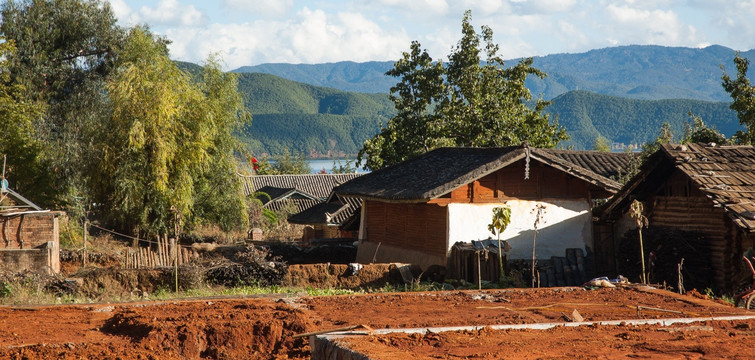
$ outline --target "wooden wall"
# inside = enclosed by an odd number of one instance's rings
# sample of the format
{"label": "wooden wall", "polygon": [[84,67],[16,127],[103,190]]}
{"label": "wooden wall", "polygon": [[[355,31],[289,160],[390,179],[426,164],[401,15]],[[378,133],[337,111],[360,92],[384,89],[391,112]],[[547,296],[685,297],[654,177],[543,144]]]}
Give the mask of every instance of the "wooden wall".
{"label": "wooden wall", "polygon": [[717,286],[724,290],[731,290],[737,286],[736,282],[739,275],[744,269],[744,264],[741,257],[744,250],[753,245],[752,237],[745,234],[734,224],[722,208],[713,206],[713,202],[681,173],[676,171],[661,187],[656,194],[646,203],[649,221],[652,226],[672,228],[688,231],[698,232],[705,235],[709,242],[705,247],[697,250],[711,258],[715,281]]}
{"label": "wooden wall", "polygon": [[525,161],[521,160],[509,166],[499,170],[471,183],[463,185],[444,196],[431,202],[443,205],[450,203],[474,203],[499,202],[511,199],[517,199],[532,200],[548,198],[553,199],[577,199],[584,198],[591,199],[591,193],[597,193],[602,192],[599,188],[589,183],[563,172],[536,161],[530,161],[529,178],[525,180]]}
{"label": "wooden wall", "polygon": [[423,252],[434,255],[446,256],[447,246],[447,221],[446,208],[438,205],[427,204],[389,203],[368,200],[363,203],[365,214],[365,241]]}

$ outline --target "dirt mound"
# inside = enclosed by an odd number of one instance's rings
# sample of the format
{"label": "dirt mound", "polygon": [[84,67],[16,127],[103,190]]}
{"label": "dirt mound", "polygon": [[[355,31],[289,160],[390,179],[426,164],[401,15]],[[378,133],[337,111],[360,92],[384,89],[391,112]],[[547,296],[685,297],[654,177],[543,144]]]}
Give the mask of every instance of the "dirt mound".
{"label": "dirt mound", "polygon": [[313,326],[300,310],[296,310],[283,305],[266,302],[252,302],[226,301],[219,303],[205,301],[126,309],[112,317],[103,328],[104,332],[129,338],[134,345],[146,349],[153,349],[161,353],[173,353],[185,358],[243,359],[304,358],[309,357],[307,339],[293,339],[292,335],[312,330]]}
{"label": "dirt mound", "polygon": [[[198,301],[168,303],[136,304],[90,308],[82,307],[60,307],[31,309],[18,313],[7,309],[0,312],[0,323],[8,325],[0,330],[0,358],[7,359],[179,359],[309,359],[309,343],[306,338],[293,339],[293,335],[314,330],[315,326],[302,311],[265,299],[242,300]],[[5,323],[21,317],[33,320],[26,326],[19,322]]]}
{"label": "dirt mound", "polygon": [[[304,265],[290,265],[282,280],[282,284],[286,286],[300,287],[353,289],[362,288],[380,288],[388,285],[398,285],[405,284],[396,264],[366,264],[354,275],[348,265],[338,264],[306,264]],[[415,276],[419,275],[419,267],[411,267],[410,270]]]}

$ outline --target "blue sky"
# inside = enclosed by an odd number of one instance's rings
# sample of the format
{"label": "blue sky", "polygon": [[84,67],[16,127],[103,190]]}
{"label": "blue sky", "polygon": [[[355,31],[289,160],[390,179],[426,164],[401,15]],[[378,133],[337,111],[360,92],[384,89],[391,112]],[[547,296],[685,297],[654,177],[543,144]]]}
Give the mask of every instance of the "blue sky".
{"label": "blue sky", "polygon": [[172,59],[201,63],[211,53],[219,54],[228,70],[263,63],[317,63],[343,61],[397,60],[413,40],[419,40],[434,58],[445,58],[459,38],[461,18],[466,9],[472,10],[473,25],[490,25],[504,58],[583,52],[591,49],[634,44],[699,47],[717,44],[740,50],[755,49],[755,0],[464,0],[356,0],[352,1],[240,0],[203,1],[195,0],[110,0],[111,5],[121,25],[148,24],[154,32],[165,36],[173,42],[170,47]]}

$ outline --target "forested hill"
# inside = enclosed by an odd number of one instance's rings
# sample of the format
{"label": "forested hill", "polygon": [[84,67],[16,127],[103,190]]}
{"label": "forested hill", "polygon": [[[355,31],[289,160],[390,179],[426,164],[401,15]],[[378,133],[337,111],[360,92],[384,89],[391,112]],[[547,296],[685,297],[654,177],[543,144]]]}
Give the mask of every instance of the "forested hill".
{"label": "forested hill", "polygon": [[[644,45],[633,45],[599,49],[577,54],[555,54],[534,58],[534,66],[546,72],[549,76],[544,80],[529,78],[528,85],[534,95],[543,94],[545,99],[550,99],[572,90],[586,90],[601,94],[638,99],[674,99],[685,98],[710,101],[729,101],[728,97],[721,87],[721,71],[718,65],[724,65],[732,75],[735,71],[732,61],[736,50],[716,45],[703,48],[691,48]],[[259,72],[272,74],[285,78],[314,85],[367,93],[387,93],[396,82],[394,78],[384,75],[386,71],[393,67],[393,61],[360,63],[344,62],[321,64],[264,64],[239,68],[235,72]],[[741,56],[755,60],[755,50],[742,52]],[[508,60],[507,65],[514,65],[517,60]]]}
{"label": "forested hill", "polygon": [[248,133],[241,134],[242,140],[249,145],[255,154],[281,154],[286,151],[300,152],[310,157],[333,156],[340,157],[356,154],[366,139],[374,135],[379,129],[395,112],[393,106],[386,94],[367,94],[342,91],[330,88],[318,87],[288,80],[268,74],[254,73],[241,73],[239,77],[239,90],[247,107],[254,117]]}
{"label": "forested hill", "polygon": [[[345,92],[330,88],[317,87],[284,79],[269,74],[243,73],[239,75],[239,88],[247,107],[253,115],[252,127],[240,137],[258,154],[281,154],[284,150],[300,152],[310,157],[355,155],[365,140],[377,133],[380,123],[384,123],[396,112],[386,94],[368,94]],[[692,100],[638,100],[602,95],[585,91],[572,91],[555,98],[546,111],[552,114],[558,114],[560,124],[566,127],[572,139],[561,146],[573,145],[575,149],[591,149],[598,134],[614,142],[629,143],[643,143],[655,138],[663,122],[670,122],[676,135],[682,136],[684,122],[691,123],[688,112],[698,115],[710,126],[714,126],[729,137],[740,127],[734,112],[729,109],[727,103]]]}
{"label": "forested hill", "polygon": [[692,112],[703,120],[707,126],[714,127],[728,137],[741,128],[735,112],[731,110],[727,102],[711,102],[685,99],[645,100],[630,99],[604,95],[583,91],[571,91],[553,99],[552,104],[546,108],[546,112],[559,115],[559,124],[566,128],[571,139],[558,145],[563,146],[573,145],[575,149],[591,149],[597,137],[602,136],[612,142],[642,144],[656,138],[663,123],[668,121],[677,140],[683,135],[685,123],[693,124],[687,112]]}

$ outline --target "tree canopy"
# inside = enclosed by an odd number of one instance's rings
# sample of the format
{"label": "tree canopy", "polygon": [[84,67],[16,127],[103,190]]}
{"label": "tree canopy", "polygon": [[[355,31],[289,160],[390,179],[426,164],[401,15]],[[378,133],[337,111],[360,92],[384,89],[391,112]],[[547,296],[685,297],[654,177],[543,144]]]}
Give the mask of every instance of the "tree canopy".
{"label": "tree canopy", "polygon": [[[736,111],[738,117],[741,125],[745,126],[745,131],[738,131],[734,136],[735,141],[742,144],[755,145],[755,88],[747,77],[749,62],[747,58],[740,57],[740,53],[736,53],[734,60],[737,72],[736,78],[732,78],[724,71],[722,78],[722,85],[726,92],[729,93],[733,101],[730,108]],[[721,67],[723,72],[723,65]]]}
{"label": "tree canopy", "polygon": [[358,160],[366,159],[365,167],[373,170],[396,163],[441,146],[469,146],[490,147],[518,145],[525,141],[536,147],[555,147],[560,140],[568,139],[564,131],[542,111],[548,103],[538,98],[531,107],[525,103],[533,99],[525,84],[528,74],[544,78],[545,74],[533,67],[531,58],[521,60],[517,65],[507,68],[498,53],[498,47],[493,41],[493,32],[489,27],[483,26],[479,35],[471,24],[471,12],[467,11],[462,20],[462,37],[448,57],[448,64],[433,60],[417,41],[412,42],[409,52],[405,52],[387,74],[401,79],[392,89],[390,97],[398,112],[377,135],[366,141],[358,156]]}
{"label": "tree canopy", "polygon": [[[116,72],[107,86],[113,113],[109,121],[110,130],[100,145],[100,199],[110,210],[113,219],[129,228],[142,230],[149,234],[166,234],[171,227],[171,221],[176,215],[183,219],[196,219],[195,209],[201,204],[203,212],[211,212],[212,206],[236,213],[229,221],[237,223],[246,217],[232,163],[234,146],[232,132],[244,113],[240,97],[235,90],[235,77],[231,74],[221,74],[217,63],[209,62],[205,69],[203,84],[197,85],[169,59],[165,41],[136,26],[129,32]],[[199,189],[206,196],[197,196]],[[215,201],[208,199],[220,195]]]}
{"label": "tree canopy", "polygon": [[39,158],[44,160],[47,169],[33,177],[16,178],[19,189],[27,188],[38,182],[44,182],[49,185],[47,192],[32,191],[27,195],[41,205],[70,208],[76,203],[87,202],[87,175],[93,171],[90,159],[95,157],[91,141],[102,131],[102,118],[107,116],[107,99],[103,91],[105,79],[112,73],[125,32],[119,27],[108,3],[98,0],[11,0],[2,4],[2,20],[0,30],[5,38],[15,44],[16,51],[8,55],[8,67],[11,73],[10,83],[23,89],[25,100],[45,105],[43,112],[35,121],[32,137],[41,144]]}

